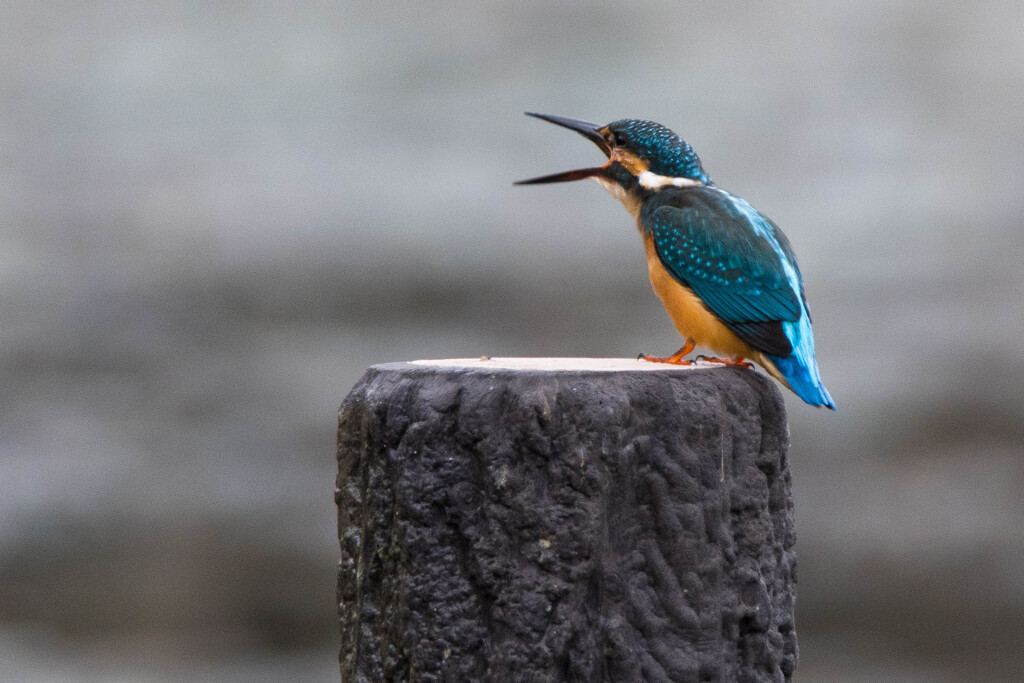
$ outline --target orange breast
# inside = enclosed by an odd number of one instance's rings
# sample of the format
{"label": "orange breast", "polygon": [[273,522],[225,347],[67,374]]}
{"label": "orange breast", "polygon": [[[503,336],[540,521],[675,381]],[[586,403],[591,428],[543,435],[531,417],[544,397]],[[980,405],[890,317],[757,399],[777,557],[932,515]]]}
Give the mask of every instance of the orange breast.
{"label": "orange breast", "polygon": [[706,308],[699,298],[688,288],[679,283],[665,268],[658,257],[651,236],[644,235],[644,239],[650,279],[653,290],[662,301],[680,335],[686,339],[691,339],[697,344],[721,356],[759,359],[761,355],[740,339]]}

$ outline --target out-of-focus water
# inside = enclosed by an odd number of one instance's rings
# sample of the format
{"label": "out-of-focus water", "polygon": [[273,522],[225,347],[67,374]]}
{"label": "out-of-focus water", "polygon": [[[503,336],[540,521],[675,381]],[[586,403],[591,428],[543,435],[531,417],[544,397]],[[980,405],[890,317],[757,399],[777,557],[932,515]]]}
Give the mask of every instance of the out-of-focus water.
{"label": "out-of-focus water", "polygon": [[634,355],[677,349],[676,335],[648,286],[639,241],[624,210],[592,184],[514,189],[512,180],[595,163],[601,155],[577,136],[521,115],[527,109],[603,121],[629,116],[659,120],[693,143],[718,184],[747,198],[783,226],[799,254],[814,315],[821,369],[841,409],[833,415],[789,401],[800,560],[801,681],[1019,681],[1024,610],[1024,468],[1024,362],[1023,193],[1024,9],[1014,2],[741,3],[344,5],[323,3],[86,2],[71,5],[10,0],[0,12],[0,311],[0,669],[25,681],[335,680],[333,444],[336,407],[368,364],[421,357],[492,355]]}

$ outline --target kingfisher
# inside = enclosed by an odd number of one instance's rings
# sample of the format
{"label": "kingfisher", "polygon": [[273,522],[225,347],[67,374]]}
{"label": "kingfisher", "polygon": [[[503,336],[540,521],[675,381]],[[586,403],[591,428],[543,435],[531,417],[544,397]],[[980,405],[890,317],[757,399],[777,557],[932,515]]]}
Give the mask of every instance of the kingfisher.
{"label": "kingfisher", "polygon": [[743,199],[715,186],[692,147],[667,127],[648,120],[622,119],[603,126],[560,116],[527,112],[531,116],[577,132],[597,145],[607,157],[606,164],[518,181],[523,186],[594,178],[634,216],[645,247],[650,283],[685,342],[677,352],[666,358],[640,354],[645,361],[684,365],[695,363],[684,358],[699,345],[722,357],[697,356],[702,360],[732,366],[752,367],[748,359],[757,363],[809,405],[837,408],[821,379],[816,359],[810,312],[805,298],[803,278],[790,243],[777,225]]}

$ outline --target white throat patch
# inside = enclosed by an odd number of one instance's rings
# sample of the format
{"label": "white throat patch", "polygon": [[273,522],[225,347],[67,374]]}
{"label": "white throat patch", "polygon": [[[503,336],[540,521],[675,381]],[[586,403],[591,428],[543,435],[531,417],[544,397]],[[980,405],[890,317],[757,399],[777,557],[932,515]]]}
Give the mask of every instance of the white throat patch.
{"label": "white throat patch", "polygon": [[683,177],[674,177],[659,175],[649,171],[645,171],[638,176],[638,181],[641,186],[647,189],[658,189],[669,186],[680,187],[693,187],[703,185],[701,181]]}
{"label": "white throat patch", "polygon": [[639,213],[641,203],[638,198],[632,196],[617,183],[599,176],[593,178],[608,192],[622,203],[630,214],[636,217]]}

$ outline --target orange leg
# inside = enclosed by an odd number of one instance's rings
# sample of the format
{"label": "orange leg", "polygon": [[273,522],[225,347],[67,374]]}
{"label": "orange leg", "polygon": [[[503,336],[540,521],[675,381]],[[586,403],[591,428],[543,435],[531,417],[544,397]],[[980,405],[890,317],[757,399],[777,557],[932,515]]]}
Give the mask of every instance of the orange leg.
{"label": "orange leg", "polygon": [[701,355],[703,356],[698,356],[696,360],[702,360],[708,362],[734,367],[738,367],[753,368],[752,364],[741,357],[726,359],[714,357],[709,357]]}
{"label": "orange leg", "polygon": [[638,358],[646,361],[679,365],[692,365],[694,361],[688,360],[684,360],[683,357],[692,351],[695,347],[695,343],[692,339],[687,339],[683,347],[670,356],[664,358],[651,356],[644,354],[640,354]]}

